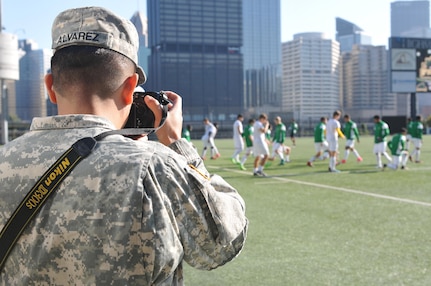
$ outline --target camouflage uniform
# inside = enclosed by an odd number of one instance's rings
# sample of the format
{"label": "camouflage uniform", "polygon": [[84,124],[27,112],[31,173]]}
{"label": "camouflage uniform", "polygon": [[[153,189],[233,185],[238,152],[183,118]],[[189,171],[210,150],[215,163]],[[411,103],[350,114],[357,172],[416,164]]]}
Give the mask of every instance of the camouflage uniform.
{"label": "camouflage uniform", "polygon": [[[199,269],[213,269],[231,260],[241,251],[246,237],[247,223],[244,202],[235,189],[217,175],[210,176],[193,146],[182,138],[168,147],[154,141],[134,141],[119,135],[111,135],[99,142],[93,152],[76,167],[25,230],[10,255],[0,276],[0,285],[183,285],[182,260]],[[4,226],[11,214],[36,181],[61,154],[80,138],[92,136],[115,128],[108,120],[92,115],[69,115],[33,119],[30,132],[0,148],[0,229]]]}

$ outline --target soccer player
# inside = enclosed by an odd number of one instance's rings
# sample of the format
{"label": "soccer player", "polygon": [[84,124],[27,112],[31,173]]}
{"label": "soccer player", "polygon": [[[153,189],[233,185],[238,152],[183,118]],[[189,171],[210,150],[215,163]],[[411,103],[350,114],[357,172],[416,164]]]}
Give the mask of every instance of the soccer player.
{"label": "soccer player", "polygon": [[412,132],[413,122],[410,116],[408,119],[407,117],[407,127],[406,144],[406,149],[409,150],[410,144],[412,137]]}
{"label": "soccer player", "polygon": [[263,113],[259,116],[258,120],[254,123],[253,138],[253,153],[255,157],[254,164],[254,171],[253,176],[262,176],[266,177],[266,175],[263,171],[265,164],[269,154],[269,150],[268,145],[266,139],[266,134],[269,128],[269,124],[267,115]]}
{"label": "soccer player", "polygon": [[184,138],[189,142],[191,142],[191,135],[192,127],[191,125],[187,125],[182,131],[182,138]]}
{"label": "soccer player", "polygon": [[289,129],[290,136],[293,146],[296,146],[296,135],[298,131],[299,127],[299,125],[294,121],[296,120],[292,119],[288,129]]}
{"label": "soccer player", "polygon": [[211,152],[211,159],[216,159],[220,157],[220,154],[215,144],[214,139],[217,132],[217,130],[216,126],[212,123],[210,121],[207,117],[203,121],[205,125],[205,132],[202,138],[204,145],[201,158],[205,160],[206,153],[208,148],[210,148]]}
{"label": "soccer player", "polygon": [[422,122],[422,118],[419,114],[412,123],[411,132],[411,140],[414,147],[413,151],[409,157],[409,158],[412,162],[414,157],[415,164],[416,163],[420,163],[420,155],[422,143],[423,127],[424,129]]}
{"label": "soccer player", "polygon": [[233,125],[233,131],[234,149],[235,149],[233,154],[231,158],[232,163],[236,164],[240,164],[239,155],[244,149],[244,141],[242,136],[243,132],[243,126],[242,122],[244,117],[240,114],[238,114],[237,118]]}
{"label": "soccer player", "polygon": [[397,134],[393,136],[391,141],[388,142],[388,146],[390,151],[391,151],[392,157],[392,162],[388,164],[384,164],[383,167],[388,167],[395,170],[398,169],[398,168],[401,163],[401,169],[406,169],[406,165],[408,158],[408,151],[406,148],[406,140],[407,130],[406,128],[402,128],[400,133]]}
{"label": "soccer player", "polygon": [[244,165],[248,157],[253,154],[253,133],[255,120],[251,118],[248,122],[248,124],[244,130],[243,135],[243,136],[245,140],[246,148],[245,153],[242,158],[240,164],[240,169],[242,170],[246,170],[245,166]]}
{"label": "soccer player", "polygon": [[333,172],[337,173],[341,171],[336,169],[337,162],[338,144],[338,137],[345,138],[345,137],[341,130],[341,126],[339,121],[340,115],[341,117],[341,112],[337,110],[338,111],[334,111],[333,116],[327,123],[326,128],[326,138],[328,142],[329,156],[330,156],[329,161],[329,169],[328,167],[329,172]]}
{"label": "soccer player", "polygon": [[359,136],[359,132],[357,126],[357,125],[351,118],[349,114],[345,114],[344,117],[344,123],[345,121],[343,133],[346,137],[346,141],[344,158],[341,162],[342,164],[346,163],[350,153],[351,151],[356,156],[357,162],[361,162],[363,160],[358,151],[354,148],[355,142],[356,139],[359,144],[360,141]]}
{"label": "soccer player", "polygon": [[284,145],[284,143],[286,135],[286,127],[282,120],[280,116],[277,116],[274,120],[275,125],[275,129],[274,134],[272,138],[273,145],[272,146],[272,153],[268,160],[272,161],[274,160],[276,155],[280,158],[280,162],[279,165],[284,165],[285,162],[289,162],[290,160],[289,159],[290,149],[289,147]]}
{"label": "soccer player", "polygon": [[307,162],[307,166],[312,167],[313,167],[313,162],[317,159],[323,160],[329,157],[328,144],[326,140],[326,128],[327,118],[325,117],[321,117],[320,122],[315,126],[314,131],[314,142],[316,154],[310,158],[311,159]]}
{"label": "soccer player", "polygon": [[387,144],[386,139],[386,138],[390,133],[389,127],[387,123],[381,120],[380,116],[375,114],[374,119],[374,152],[376,156],[377,162],[377,168],[381,168],[383,167],[382,162],[381,155],[385,156],[385,157],[390,163],[392,160],[386,151]]}

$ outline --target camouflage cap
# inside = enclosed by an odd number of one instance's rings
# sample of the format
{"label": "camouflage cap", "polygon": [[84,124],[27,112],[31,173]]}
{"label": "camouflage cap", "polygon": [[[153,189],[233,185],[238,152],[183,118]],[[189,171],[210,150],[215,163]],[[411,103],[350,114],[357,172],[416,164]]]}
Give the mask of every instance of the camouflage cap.
{"label": "camouflage cap", "polygon": [[52,48],[56,51],[63,48],[74,45],[84,45],[95,46],[112,50],[117,52],[127,57],[133,61],[137,67],[136,71],[139,75],[139,79],[138,84],[143,84],[146,80],[146,76],[143,70],[138,64],[138,58],[139,40],[137,31],[134,25],[128,20],[120,17],[105,8],[97,7],[83,7],[81,8],[71,9],[61,12],[54,21],[52,28]]}

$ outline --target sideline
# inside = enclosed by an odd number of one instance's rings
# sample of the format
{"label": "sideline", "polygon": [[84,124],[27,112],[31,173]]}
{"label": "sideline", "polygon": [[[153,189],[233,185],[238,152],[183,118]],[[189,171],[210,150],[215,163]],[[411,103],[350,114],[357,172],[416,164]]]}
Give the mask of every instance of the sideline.
{"label": "sideline", "polygon": [[[401,198],[390,196],[373,193],[366,192],[362,191],[339,187],[308,182],[298,180],[290,179],[275,176],[271,176],[267,178],[269,178],[277,180],[283,182],[287,182],[316,187],[319,188],[323,188],[333,190],[361,195],[390,200],[400,202],[418,205],[429,207],[431,207],[431,203],[424,202]],[[208,167],[225,171],[234,172],[234,173],[250,175],[250,172],[235,170],[224,168],[212,166],[206,166]]]}

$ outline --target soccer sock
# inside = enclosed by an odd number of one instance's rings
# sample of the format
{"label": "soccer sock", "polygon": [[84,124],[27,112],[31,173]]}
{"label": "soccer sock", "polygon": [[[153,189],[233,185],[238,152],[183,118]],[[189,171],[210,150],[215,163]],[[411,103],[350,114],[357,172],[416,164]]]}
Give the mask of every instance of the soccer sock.
{"label": "soccer sock", "polygon": [[383,154],[388,161],[391,162],[392,162],[392,158],[389,156],[387,152],[384,152]]}
{"label": "soccer sock", "polygon": [[335,157],[330,157],[329,164],[329,168],[332,170],[336,169],[335,168],[336,161],[336,157],[334,156]]}
{"label": "soccer sock", "polygon": [[344,159],[347,160],[350,153],[350,150],[346,149],[348,150],[345,150],[345,154]]}
{"label": "soccer sock", "polygon": [[360,158],[360,155],[356,149],[354,149],[353,152],[356,157],[356,158]]}
{"label": "soccer sock", "polygon": [[416,158],[415,156],[416,161],[419,161],[420,159],[420,150],[418,149],[416,149]]}
{"label": "soccer sock", "polygon": [[314,156],[310,158],[309,162],[314,162],[316,158],[315,156]]}
{"label": "soccer sock", "polygon": [[382,167],[382,164],[381,155],[379,152],[377,155],[376,153],[377,165],[378,167]]}
{"label": "soccer sock", "polygon": [[407,163],[408,159],[408,154],[409,153],[405,152],[401,155],[401,166],[404,166],[405,167]]}
{"label": "soccer sock", "polygon": [[263,166],[261,165],[259,165],[257,171],[262,171],[263,170]]}
{"label": "soccer sock", "polygon": [[290,161],[290,156],[288,155],[285,156],[285,161]]}

